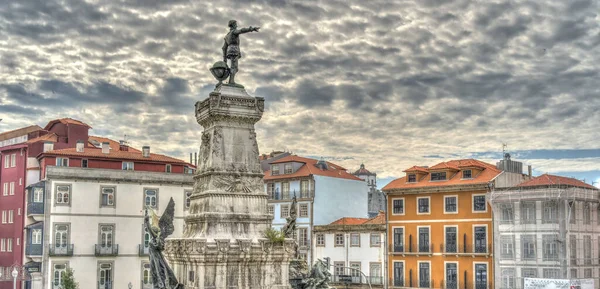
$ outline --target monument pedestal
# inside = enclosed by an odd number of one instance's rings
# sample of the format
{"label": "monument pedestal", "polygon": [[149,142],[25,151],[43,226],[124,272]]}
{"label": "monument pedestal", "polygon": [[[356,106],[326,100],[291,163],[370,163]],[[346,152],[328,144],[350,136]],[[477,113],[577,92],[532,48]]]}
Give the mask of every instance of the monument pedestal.
{"label": "monument pedestal", "polygon": [[271,226],[272,218],[267,211],[267,195],[264,190],[263,175],[259,161],[259,154],[254,125],[262,116],[264,108],[264,98],[249,96],[243,88],[223,84],[216,88],[207,99],[196,103],[196,116],[198,123],[204,127],[201,139],[200,158],[199,165],[196,172],[194,190],[188,215],[185,219],[185,229],[182,238],[168,238],[164,253],[180,283],[184,284],[186,289],[199,288],[227,289],[242,288],[256,289],[279,288],[290,288],[288,274],[290,261],[294,253],[294,240],[288,239],[282,244],[274,244],[262,237],[263,232]]}

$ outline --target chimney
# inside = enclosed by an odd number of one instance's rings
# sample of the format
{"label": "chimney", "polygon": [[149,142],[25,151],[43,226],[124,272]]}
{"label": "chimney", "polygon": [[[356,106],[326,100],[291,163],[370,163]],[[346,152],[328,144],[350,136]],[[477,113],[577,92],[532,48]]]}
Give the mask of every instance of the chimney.
{"label": "chimney", "polygon": [[77,140],[76,147],[76,152],[80,152],[83,153],[84,151],[84,144],[83,140]]}
{"label": "chimney", "polygon": [[128,151],[129,146],[128,146],[126,141],[122,140],[120,140],[120,145],[119,150],[122,151]]}
{"label": "chimney", "polygon": [[150,157],[150,146],[143,146],[142,149],[142,153],[143,157],[147,158]]}
{"label": "chimney", "polygon": [[43,146],[43,152],[52,151],[54,148],[54,143],[52,142],[45,142]]}
{"label": "chimney", "polygon": [[110,152],[110,145],[109,147],[110,143],[108,142],[103,142],[102,145],[102,153],[105,154],[109,154]]}
{"label": "chimney", "polygon": [[532,166],[530,165],[528,165],[528,175],[531,180],[532,174]]}
{"label": "chimney", "polygon": [[190,159],[189,163],[192,164],[193,164],[193,155],[194,154],[190,153]]}
{"label": "chimney", "polygon": [[199,153],[195,152],[194,153],[194,162],[195,166],[198,166],[198,161],[197,154]]}

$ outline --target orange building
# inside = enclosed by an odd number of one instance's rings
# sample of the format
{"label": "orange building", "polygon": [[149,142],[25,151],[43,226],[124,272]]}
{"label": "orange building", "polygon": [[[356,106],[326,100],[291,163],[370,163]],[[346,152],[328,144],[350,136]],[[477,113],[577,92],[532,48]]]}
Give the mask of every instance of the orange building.
{"label": "orange building", "polygon": [[510,173],[504,172],[493,165],[473,159],[465,159],[439,163],[432,167],[424,167],[414,166],[404,171],[407,175],[393,181],[382,189],[387,194],[388,217],[388,287],[405,287],[467,289],[493,289],[492,224],[492,211],[486,199],[486,194],[500,178],[504,184],[511,179]]}

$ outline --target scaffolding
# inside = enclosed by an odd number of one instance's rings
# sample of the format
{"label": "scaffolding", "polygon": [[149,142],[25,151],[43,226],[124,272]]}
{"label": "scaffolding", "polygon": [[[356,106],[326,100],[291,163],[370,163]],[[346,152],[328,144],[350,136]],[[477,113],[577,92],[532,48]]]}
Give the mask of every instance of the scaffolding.
{"label": "scaffolding", "polygon": [[541,186],[500,188],[492,190],[487,196],[493,211],[493,220],[495,276],[495,287],[500,289],[515,288],[524,288],[524,278],[566,279],[594,279],[594,287],[599,289],[600,279],[600,193],[598,189],[558,184]]}

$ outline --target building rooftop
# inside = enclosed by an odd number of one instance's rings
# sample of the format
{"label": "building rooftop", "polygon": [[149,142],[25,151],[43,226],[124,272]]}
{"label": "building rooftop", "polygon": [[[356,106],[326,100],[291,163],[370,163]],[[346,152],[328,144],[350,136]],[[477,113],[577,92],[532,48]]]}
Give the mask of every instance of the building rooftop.
{"label": "building rooftop", "polygon": [[90,126],[85,123],[81,122],[81,121],[70,118],[62,118],[60,119],[56,119],[51,121],[46,125],[44,129],[46,130],[50,130],[50,129],[53,125],[57,123],[61,123],[67,125],[72,124],[84,126],[91,128],[91,126]]}
{"label": "building rooftop", "polygon": [[47,142],[45,141],[53,142],[57,142],[58,138],[58,136],[54,133],[50,133],[39,137],[28,140],[27,143],[35,143],[41,141]]}
{"label": "building rooftop", "polygon": [[385,224],[385,212],[381,211],[380,211],[378,215],[376,217],[372,218],[360,218],[344,217],[337,220],[329,224],[330,225],[353,225],[374,224]]}
{"label": "building rooftop", "polygon": [[[271,171],[269,170],[265,172],[264,180],[272,180],[292,178],[303,177],[314,175],[336,178],[340,178],[361,181],[363,180],[347,172],[345,168],[329,162],[324,162],[327,164],[327,168],[323,169],[317,166],[318,160],[302,157],[295,155],[290,155],[270,163],[275,164],[295,162],[303,164],[298,170],[291,174],[287,174],[271,175]],[[279,170],[283,172],[283,169]]]}
{"label": "building rooftop", "polygon": [[[502,172],[501,170],[497,169],[494,165],[473,159],[464,159],[460,160],[454,160],[439,163],[429,168],[424,167],[414,166],[404,171],[407,172],[420,172],[425,173],[425,175],[417,178],[415,182],[408,182],[407,176],[402,177],[394,180],[384,187],[383,190],[400,189],[406,189],[424,187],[434,187],[458,185],[479,184],[483,184],[489,182]],[[460,171],[460,169],[465,167],[478,167],[482,171],[473,174],[472,178],[468,179],[463,179],[462,174],[458,173],[452,174],[452,172]],[[429,176],[432,171],[442,171],[444,170],[452,171],[447,176],[447,180],[431,181]]]}
{"label": "building rooftop", "polygon": [[10,139],[28,134],[32,132],[37,131],[42,129],[40,126],[36,125],[33,125],[29,126],[13,130],[1,133],[0,134],[0,141],[2,141]]}
{"label": "building rooftop", "polygon": [[103,153],[101,148],[96,148],[86,147],[83,152],[77,152],[75,148],[68,148],[48,151],[41,154],[40,156],[56,156],[79,157],[113,159],[117,159],[148,162],[155,162],[187,164],[187,165],[194,166],[182,160],[159,154],[150,153],[150,157],[144,157],[141,152],[137,150],[123,151],[111,149],[108,154]]}
{"label": "building rooftop", "polygon": [[542,175],[534,178],[517,185],[517,187],[533,187],[542,186],[563,185],[584,188],[599,190],[598,188],[579,180],[572,178],[553,175],[547,174]]}
{"label": "building rooftop", "polygon": [[[88,139],[88,146],[91,147],[101,148],[102,143],[104,142],[108,142],[109,144],[110,149],[114,151],[118,151],[120,148],[120,142],[118,142],[114,140],[108,138],[96,136],[89,136]],[[140,152],[140,151],[130,146],[128,146],[128,151]]]}
{"label": "building rooftop", "polygon": [[359,169],[352,174],[355,175],[375,175],[377,174],[373,173],[366,169],[364,164],[361,164]]}

